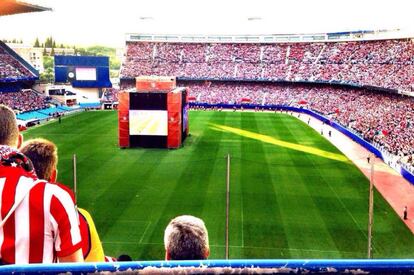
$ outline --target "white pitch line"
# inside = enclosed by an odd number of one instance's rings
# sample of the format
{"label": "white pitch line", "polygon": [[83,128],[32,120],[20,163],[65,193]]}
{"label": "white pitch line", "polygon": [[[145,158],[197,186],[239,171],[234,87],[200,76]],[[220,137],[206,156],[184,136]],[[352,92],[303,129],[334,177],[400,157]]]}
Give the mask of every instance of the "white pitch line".
{"label": "white pitch line", "polygon": [[142,242],[148,229],[151,224],[151,221],[149,221],[140,239],[139,244],[142,244]]}

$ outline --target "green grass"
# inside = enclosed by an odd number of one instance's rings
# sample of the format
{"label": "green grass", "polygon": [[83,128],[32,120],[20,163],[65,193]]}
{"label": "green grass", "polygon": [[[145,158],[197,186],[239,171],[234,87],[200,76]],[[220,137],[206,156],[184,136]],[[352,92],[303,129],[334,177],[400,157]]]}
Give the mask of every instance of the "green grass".
{"label": "green grass", "polygon": [[[94,219],[107,255],[130,254],[134,259],[151,260],[163,258],[163,232],[170,219],[180,214],[190,214],[203,218],[210,233],[211,258],[224,258],[225,226],[226,154],[231,153],[230,232],[230,258],[366,258],[367,240],[368,181],[353,164],[333,160],[216,129],[212,124],[229,126],[272,137],[276,139],[317,148],[326,151],[341,154],[336,148],[301,121],[287,115],[268,113],[198,112],[192,111],[190,115],[190,136],[181,150],[146,149],[128,149],[122,150],[117,147],[117,114],[113,112],[87,112],[63,119],[62,124],[54,123],[32,129],[25,133],[25,138],[44,137],[56,142],[59,149],[59,180],[72,186],[72,154],[76,153],[78,160],[78,205],[90,211]],[[375,258],[414,258],[414,239],[412,234],[381,196],[375,192],[373,244],[373,254]]]}

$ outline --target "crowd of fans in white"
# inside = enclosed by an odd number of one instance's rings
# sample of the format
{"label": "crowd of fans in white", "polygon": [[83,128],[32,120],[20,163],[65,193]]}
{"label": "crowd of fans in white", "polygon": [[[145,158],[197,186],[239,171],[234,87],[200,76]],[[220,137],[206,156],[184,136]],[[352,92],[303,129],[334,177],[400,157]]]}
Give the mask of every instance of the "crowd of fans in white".
{"label": "crowd of fans in white", "polygon": [[47,98],[46,97],[35,92],[31,90],[22,90],[18,92],[0,92],[0,104],[3,104],[9,107],[18,112],[26,112],[31,111],[48,108]]}
{"label": "crowd of fans in white", "polygon": [[340,82],[359,85],[366,85],[410,91],[414,89],[414,45],[412,40],[400,40],[316,43],[266,44],[244,44],[232,43],[228,44],[210,43],[183,43],[127,42],[126,56],[121,73],[121,78],[133,78],[139,75],[173,75],[179,77],[198,78],[254,80],[263,79],[271,80]]}
{"label": "crowd of fans in white", "polygon": [[282,84],[270,83],[252,83],[197,81],[186,81],[180,84],[190,88],[190,97],[193,102],[216,104],[240,104],[247,103],[263,105],[278,105],[300,107],[311,109],[331,118],[346,127],[355,131],[368,141],[376,143],[385,150],[400,157],[403,162],[413,164],[414,150],[414,98],[400,95],[363,89],[315,85]]}
{"label": "crowd of fans in white", "polygon": [[16,78],[33,77],[33,74],[25,67],[1,47],[0,48],[0,79],[5,78]]}

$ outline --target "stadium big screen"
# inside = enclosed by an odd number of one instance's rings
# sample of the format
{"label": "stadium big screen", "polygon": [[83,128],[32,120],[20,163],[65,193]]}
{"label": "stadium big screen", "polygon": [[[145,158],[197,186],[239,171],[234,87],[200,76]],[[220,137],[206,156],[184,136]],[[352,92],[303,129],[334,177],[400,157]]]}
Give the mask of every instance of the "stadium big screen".
{"label": "stadium big screen", "polygon": [[130,93],[129,125],[130,137],[130,147],[150,147],[167,148],[168,124],[167,97],[167,93],[159,92],[153,92],[151,93]]}
{"label": "stadium big screen", "polygon": [[121,148],[130,147],[159,148],[179,148],[187,136],[188,132],[188,115],[187,92],[185,88],[179,88],[169,92],[158,91],[146,92],[121,92],[119,98],[119,144]]}
{"label": "stadium big screen", "polygon": [[109,57],[101,56],[61,56],[55,55],[54,60],[55,82],[60,83],[66,83],[70,82],[73,87],[84,88],[108,88],[113,86],[110,81],[109,64]]}

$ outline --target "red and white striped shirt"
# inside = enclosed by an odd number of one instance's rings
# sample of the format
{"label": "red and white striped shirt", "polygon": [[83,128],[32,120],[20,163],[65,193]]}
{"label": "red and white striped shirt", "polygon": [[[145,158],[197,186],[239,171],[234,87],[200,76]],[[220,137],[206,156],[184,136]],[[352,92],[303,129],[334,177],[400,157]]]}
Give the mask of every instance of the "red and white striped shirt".
{"label": "red and white striped shirt", "polygon": [[56,261],[56,256],[61,257],[67,256],[81,248],[81,240],[77,212],[71,197],[68,193],[57,185],[45,182],[36,182],[32,175],[19,167],[8,167],[0,166],[0,201],[1,211],[0,220],[4,219],[15,202],[24,195],[23,200],[0,230],[0,257],[3,262],[11,264],[38,263],[51,263]]}

